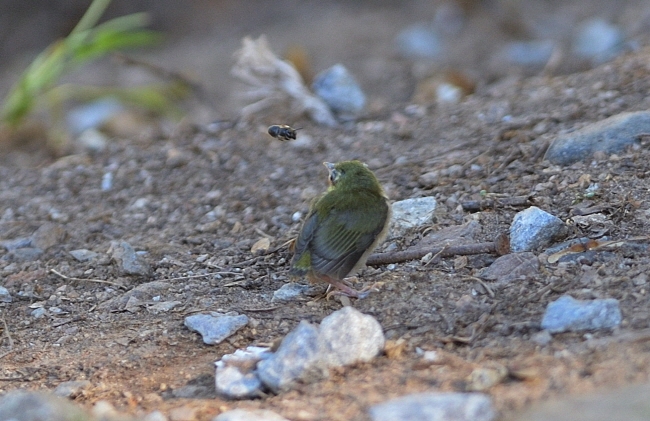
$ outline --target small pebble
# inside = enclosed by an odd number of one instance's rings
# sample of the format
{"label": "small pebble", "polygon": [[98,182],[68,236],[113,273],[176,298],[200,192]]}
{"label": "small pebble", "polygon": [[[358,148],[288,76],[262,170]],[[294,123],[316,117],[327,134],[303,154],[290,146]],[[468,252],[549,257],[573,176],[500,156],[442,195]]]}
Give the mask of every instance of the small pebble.
{"label": "small pebble", "polygon": [[2,257],[2,260],[14,262],[31,262],[39,260],[43,254],[43,250],[38,248],[30,247],[22,248],[15,249],[10,251]]}
{"label": "small pebble", "polygon": [[113,184],[113,176],[112,172],[106,172],[103,176],[101,182],[101,190],[103,191],[107,191],[111,189]]}
{"label": "small pebble", "polygon": [[46,420],[67,421],[90,420],[90,415],[79,406],[73,404],[66,399],[42,392],[25,391],[15,390],[8,392],[0,398],[0,420],[25,421],[35,421]]}
{"label": "small pebble", "polygon": [[12,297],[6,287],[0,286],[0,302],[3,302],[7,303],[12,302]]}
{"label": "small pebble", "polygon": [[437,204],[436,199],[432,197],[424,197],[420,198],[408,199],[393,203],[392,208],[392,215],[390,225],[390,229],[389,238],[395,238],[403,236],[409,231],[426,225],[431,224]]}
{"label": "small pebble", "polygon": [[98,153],[102,152],[107,148],[109,140],[107,136],[98,130],[94,128],[90,128],[85,130],[79,134],[75,141],[76,145],[75,146],[82,151],[86,151],[92,153]]}
{"label": "small pebble", "polygon": [[99,256],[99,254],[90,250],[84,249],[76,249],[78,250],[73,250],[69,252],[77,261],[82,262],[86,262],[94,259]]}
{"label": "small pebble", "polygon": [[174,408],[169,411],[169,421],[194,421],[198,420],[198,412],[197,408],[195,408],[189,405],[185,405],[180,407]]}
{"label": "small pebble", "polygon": [[261,392],[262,384],[259,378],[255,373],[249,372],[243,372],[239,367],[229,365],[222,367],[216,367],[215,385],[217,393],[229,399],[239,399],[259,397],[262,395]]}
{"label": "small pebble", "polygon": [[547,330],[543,330],[541,331],[536,333],[531,337],[531,341],[532,341],[541,346],[545,346],[549,344],[552,340],[552,336],[550,332]]}
{"label": "small pebble", "polygon": [[580,161],[591,158],[594,153],[601,152],[609,154],[621,152],[625,148],[638,142],[638,136],[650,132],[650,112],[646,111],[620,113],[595,123],[593,123],[573,132],[558,136],[551,144],[544,157],[552,163],[565,166]]}
{"label": "small pebble", "polygon": [[306,292],[310,290],[311,286],[292,282],[285,284],[278,290],[274,291],[272,301],[290,301],[302,295]]}
{"label": "small pebble", "polygon": [[466,390],[477,392],[485,391],[502,382],[508,375],[508,369],[501,365],[495,363],[493,367],[480,367],[473,370],[468,377]]}
{"label": "small pebble", "polygon": [[547,64],[555,47],[555,43],[551,40],[534,40],[530,41],[515,41],[507,43],[502,50],[499,56],[504,58],[508,62],[522,66],[529,66],[542,67]]}
{"label": "small pebble", "polygon": [[32,236],[32,247],[35,247],[45,251],[51,247],[61,244],[66,236],[65,230],[58,224],[50,222],[46,222],[37,229]]}
{"label": "small pebble", "polygon": [[269,410],[253,410],[235,409],[220,414],[212,419],[212,421],[288,421],[287,419]]}
{"label": "small pebble", "polygon": [[645,383],[624,387],[612,387],[596,392],[576,394],[569,397],[559,397],[541,401],[532,405],[524,411],[506,418],[510,421],[608,421],[616,420],[633,421],[647,421],[650,417],[650,383]]}
{"label": "small pebble", "polygon": [[297,380],[313,376],[320,377],[317,367],[320,359],[319,347],[318,328],[304,320],[285,337],[276,352],[269,358],[261,361],[257,367],[258,376],[266,387],[276,392],[290,389]]}
{"label": "small pebble", "polygon": [[148,311],[155,314],[169,312],[174,308],[183,303],[180,301],[166,301],[162,302],[158,302],[147,307]]}
{"label": "small pebble", "polygon": [[612,59],[623,50],[623,44],[625,37],[623,31],[616,26],[609,23],[601,18],[597,18],[587,21],[580,25],[572,47],[573,53],[581,57],[590,59],[595,63],[600,63]]}
{"label": "small pebble", "polygon": [[397,36],[396,41],[398,52],[403,56],[409,58],[426,58],[431,59],[439,57],[443,51],[442,41],[434,29],[433,25],[426,22],[422,22],[410,26],[402,30]]}
{"label": "small pebble", "polygon": [[161,412],[157,410],[156,410],[147,414],[143,419],[143,421],[169,421],[169,419]]}
{"label": "small pebble", "polygon": [[551,241],[559,236],[565,228],[564,223],[558,218],[534,206],[529,208],[516,214],[510,227],[510,248],[513,253],[531,251],[548,245]]}
{"label": "small pebble", "polygon": [[186,317],[184,323],[190,330],[195,331],[202,335],[204,344],[212,345],[217,344],[233,334],[238,330],[247,325],[249,321],[247,315],[239,315],[235,313],[224,314],[215,312],[208,314],[197,314]]}
{"label": "small pebble", "polygon": [[61,383],[57,386],[53,392],[55,395],[68,398],[73,398],[79,394],[82,390],[87,388],[91,385],[90,381],[86,380],[79,381],[68,381]]}
{"label": "small pebble", "polygon": [[384,349],[385,339],[382,327],[374,317],[364,314],[352,307],[347,306],[342,309],[331,314],[322,320],[319,334],[321,361],[328,367],[344,366],[360,362],[369,362]]}
{"label": "small pebble", "polygon": [[220,360],[215,363],[216,367],[215,384],[217,393],[228,399],[237,399],[258,397],[261,396],[262,383],[254,370],[258,362],[271,356],[270,348],[249,346],[244,350],[238,350],[231,354],[224,355]]}
{"label": "small pebble", "polygon": [[107,420],[118,419],[119,413],[111,403],[105,400],[98,400],[93,406],[91,410],[92,415],[97,418],[102,420],[107,419]]}
{"label": "small pebble", "polygon": [[372,421],[490,421],[496,420],[496,413],[493,407],[491,399],[486,395],[478,393],[419,393],[405,396],[372,406],[369,410]]}
{"label": "small pebble", "polygon": [[24,237],[11,240],[6,240],[0,241],[0,247],[1,247],[8,251],[17,250],[15,249],[30,247],[32,246],[32,237]]}
{"label": "small pebble", "polygon": [[41,318],[45,316],[47,312],[46,312],[45,308],[41,307],[34,309],[31,313],[32,316],[37,319]]}
{"label": "small pebble", "polygon": [[112,241],[110,249],[112,259],[119,263],[122,272],[126,275],[133,275],[149,277],[153,272],[149,264],[142,256],[138,255],[130,244],[124,241]]}
{"label": "small pebble", "polygon": [[498,258],[488,267],[483,269],[479,274],[480,278],[490,281],[497,282],[502,285],[519,280],[524,280],[528,278],[536,276],[540,272],[539,261],[536,255],[531,252],[524,252],[520,253],[511,253]]}
{"label": "small pebble", "polygon": [[365,96],[359,84],[348,70],[341,64],[337,64],[316,75],[312,84],[312,89],[332,110],[341,120],[354,120],[363,110],[366,100]]}
{"label": "small pebble", "polygon": [[618,301],[614,299],[577,300],[570,296],[562,296],[556,301],[549,303],[546,310],[541,323],[541,327],[547,330],[551,333],[559,333],[569,331],[575,332],[584,331],[591,331],[605,329],[611,329],[619,326],[622,320],[622,315],[620,310]]}
{"label": "small pebble", "polygon": [[[632,283],[636,286],[641,286],[646,284],[648,280],[648,276],[646,273],[642,273],[632,278]],[[1,299],[2,293],[0,289],[0,301],[2,301],[2,297]]]}
{"label": "small pebble", "polygon": [[76,134],[83,133],[90,129],[94,129],[100,126],[110,119],[118,113],[124,110],[124,106],[117,99],[105,97],[96,101],[85,103],[70,110],[66,118],[68,126],[72,132]]}

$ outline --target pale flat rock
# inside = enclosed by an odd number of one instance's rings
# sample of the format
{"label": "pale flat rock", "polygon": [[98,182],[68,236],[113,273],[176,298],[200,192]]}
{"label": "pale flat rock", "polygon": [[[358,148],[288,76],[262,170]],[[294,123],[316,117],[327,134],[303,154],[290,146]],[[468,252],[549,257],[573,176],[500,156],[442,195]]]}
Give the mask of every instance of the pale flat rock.
{"label": "pale flat rock", "polygon": [[637,421],[645,421],[650,420],[650,384],[642,384],[619,389],[559,400],[553,400],[536,405],[524,412],[508,417],[503,421],[610,421],[614,420]]}
{"label": "pale flat rock", "polygon": [[650,112],[646,111],[626,112],[615,115],[601,121],[593,123],[573,132],[559,136],[552,142],[545,155],[545,159],[555,164],[562,165],[567,165],[590,158],[597,151],[608,153],[618,153],[628,146],[638,142],[638,135],[650,132]]}

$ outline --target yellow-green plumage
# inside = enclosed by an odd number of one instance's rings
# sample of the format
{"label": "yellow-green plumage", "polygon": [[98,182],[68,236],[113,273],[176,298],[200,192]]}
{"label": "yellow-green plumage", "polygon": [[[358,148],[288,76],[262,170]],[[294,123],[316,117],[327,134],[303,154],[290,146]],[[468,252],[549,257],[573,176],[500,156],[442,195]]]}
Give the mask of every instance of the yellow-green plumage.
{"label": "yellow-green plumage", "polygon": [[323,280],[340,289],[343,294],[358,297],[359,292],[339,282],[364,265],[367,257],[385,237],[390,217],[390,208],[385,194],[375,175],[360,161],[345,161],[337,164],[324,163],[330,172],[331,187],[313,203],[295,244],[295,254],[292,260],[290,274],[294,276],[307,276],[313,280]]}

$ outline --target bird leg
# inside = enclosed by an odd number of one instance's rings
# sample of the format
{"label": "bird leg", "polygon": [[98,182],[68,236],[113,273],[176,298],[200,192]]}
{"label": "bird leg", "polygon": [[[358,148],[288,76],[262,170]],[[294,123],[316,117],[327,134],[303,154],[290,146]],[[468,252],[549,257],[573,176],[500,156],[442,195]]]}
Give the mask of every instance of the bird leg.
{"label": "bird leg", "polygon": [[334,295],[346,295],[344,296],[360,299],[366,298],[371,291],[375,290],[376,283],[369,287],[366,287],[359,291],[351,287],[346,281],[342,280],[337,280],[333,278],[326,275],[320,274],[318,278],[328,283],[336,289],[327,293],[326,296],[327,299]]}

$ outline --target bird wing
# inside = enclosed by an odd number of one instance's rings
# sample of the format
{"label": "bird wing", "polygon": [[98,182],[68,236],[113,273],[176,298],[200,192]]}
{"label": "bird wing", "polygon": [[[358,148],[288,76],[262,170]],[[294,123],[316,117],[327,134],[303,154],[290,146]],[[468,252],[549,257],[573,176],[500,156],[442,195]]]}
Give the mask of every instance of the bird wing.
{"label": "bird wing", "polygon": [[[307,247],[311,256],[311,267],[314,272],[322,274],[338,279],[342,279],[348,275],[384,228],[388,213],[388,205],[382,201],[384,206],[383,213],[370,219],[365,209],[338,209],[334,208],[320,221],[308,220],[305,224],[305,230],[309,235]],[[310,216],[314,219],[318,218],[318,214]]]}

